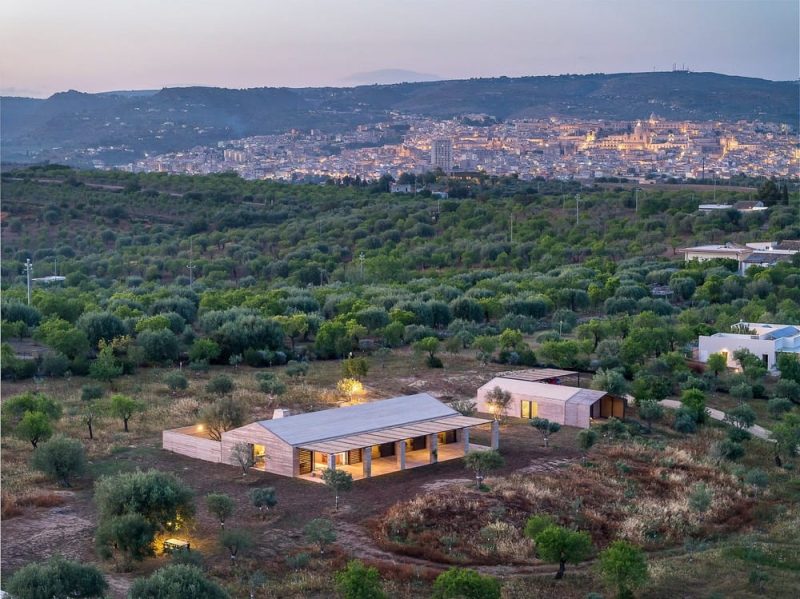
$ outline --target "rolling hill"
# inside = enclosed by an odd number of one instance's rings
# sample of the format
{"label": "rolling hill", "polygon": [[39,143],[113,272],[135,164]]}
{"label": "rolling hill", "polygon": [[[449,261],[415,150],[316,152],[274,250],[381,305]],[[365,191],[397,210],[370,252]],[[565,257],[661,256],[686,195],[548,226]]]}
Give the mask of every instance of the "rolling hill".
{"label": "rolling hill", "polygon": [[511,78],[507,77],[334,88],[273,88],[231,89],[204,87],[166,88],[155,93],[137,94],[129,92],[90,94],[72,91],[58,93],[46,99],[3,97],[0,121],[3,133],[2,161],[21,162],[45,158],[56,160],[63,150],[103,147],[102,158],[111,164],[128,162],[147,153],[162,153],[244,136],[273,133],[294,128],[334,131],[383,119],[389,110],[443,118],[469,113],[486,113],[499,119],[558,116],[580,118],[635,119],[654,113],[666,118],[694,120],[756,120],[788,123],[797,131],[800,88],[797,82],[778,82],[710,73],[656,72],[648,73],[570,75]]}

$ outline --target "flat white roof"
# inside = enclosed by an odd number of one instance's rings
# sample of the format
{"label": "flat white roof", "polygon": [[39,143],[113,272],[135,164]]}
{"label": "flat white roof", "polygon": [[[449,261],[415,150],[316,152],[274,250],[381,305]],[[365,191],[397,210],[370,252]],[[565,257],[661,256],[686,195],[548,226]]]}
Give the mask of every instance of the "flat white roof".
{"label": "flat white roof", "polygon": [[396,427],[453,416],[461,416],[458,412],[426,393],[404,396],[356,405],[290,416],[278,419],[258,421],[259,424],[291,445],[296,446]]}

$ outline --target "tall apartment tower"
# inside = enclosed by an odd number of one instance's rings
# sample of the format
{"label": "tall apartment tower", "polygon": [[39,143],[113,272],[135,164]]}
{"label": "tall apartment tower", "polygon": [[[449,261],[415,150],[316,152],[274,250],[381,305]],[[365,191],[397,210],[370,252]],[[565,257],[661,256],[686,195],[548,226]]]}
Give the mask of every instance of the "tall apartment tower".
{"label": "tall apartment tower", "polygon": [[449,174],[452,170],[452,140],[445,138],[432,139],[431,148],[431,165],[433,169],[439,168],[444,172]]}

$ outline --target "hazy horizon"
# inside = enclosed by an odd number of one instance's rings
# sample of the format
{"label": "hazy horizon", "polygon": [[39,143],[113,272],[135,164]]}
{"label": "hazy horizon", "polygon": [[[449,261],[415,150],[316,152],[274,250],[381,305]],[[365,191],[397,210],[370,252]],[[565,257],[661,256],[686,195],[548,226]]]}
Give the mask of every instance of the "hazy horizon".
{"label": "hazy horizon", "polygon": [[667,71],[675,64],[696,72],[709,72],[790,82],[800,76],[800,9],[794,0],[655,1],[651,0],[566,0],[559,2],[508,0],[494,2],[442,0],[431,4],[422,0],[324,3],[304,0],[287,3],[230,0],[222,10],[217,2],[180,0],[104,3],[94,0],[64,3],[53,0],[11,0],[0,5],[0,94],[43,98],[70,89],[92,93],[123,90],[150,90],[197,85],[230,88],[351,86],[360,84],[353,77],[405,72],[444,80],[483,77]]}

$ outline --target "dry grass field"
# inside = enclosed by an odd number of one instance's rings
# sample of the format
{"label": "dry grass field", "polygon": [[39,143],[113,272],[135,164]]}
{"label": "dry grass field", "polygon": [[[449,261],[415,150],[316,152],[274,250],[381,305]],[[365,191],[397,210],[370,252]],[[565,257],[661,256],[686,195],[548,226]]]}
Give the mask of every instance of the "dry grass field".
{"label": "dry grass field", "polygon": [[[651,581],[641,594],[648,597],[790,597],[800,582],[800,543],[798,539],[800,484],[794,472],[771,467],[771,449],[758,440],[746,441],[747,453],[740,465],[724,470],[707,458],[709,444],[724,434],[720,428],[707,428],[694,437],[679,437],[666,427],[656,427],[653,434],[631,440],[602,442],[586,454],[577,447],[577,429],[563,428],[545,449],[537,432],[521,421],[507,423],[501,429],[501,449],[507,464],[487,480],[488,490],[478,491],[460,460],[357,482],[334,513],[331,493],[324,486],[254,471],[243,478],[239,469],[190,459],[160,450],[160,430],[193,424],[201,407],[212,400],[204,385],[221,371],[235,379],[235,395],[248,404],[250,419],[268,418],[276,406],[308,411],[346,402],[335,389],[342,372],[340,362],[313,362],[307,375],[294,381],[285,377],[282,368],[273,369],[288,383],[287,393],[277,399],[258,391],[255,368],[215,368],[201,375],[187,372],[189,388],[173,396],[163,382],[166,371],[146,368],[116,381],[112,392],[126,393],[145,402],[148,410],[132,419],[129,433],[123,433],[121,420],[99,419],[91,442],[81,416],[80,388],[89,380],[80,378],[4,384],[3,397],[38,388],[63,402],[66,412],[57,429],[83,441],[90,459],[89,474],[64,491],[29,469],[30,445],[6,435],[2,439],[2,566],[5,573],[56,552],[84,561],[99,562],[92,547],[96,513],[92,498],[92,479],[126,470],[155,468],[178,475],[196,491],[198,516],[184,534],[203,557],[204,567],[236,596],[247,596],[249,573],[260,569],[269,580],[256,597],[332,597],[332,573],[354,555],[379,568],[390,597],[425,597],[436,574],[456,563],[503,577],[505,598],[581,597],[600,589],[592,560],[569,570],[565,581],[553,582],[554,567],[533,558],[532,545],[520,532],[527,516],[546,512],[562,523],[589,531],[598,550],[618,536],[643,544],[650,553]],[[444,370],[429,369],[410,351],[394,352],[383,364],[372,358],[363,400],[427,391],[443,398],[468,398],[503,365],[480,366],[473,354],[443,355]],[[209,492],[228,492],[238,505],[229,525],[253,531],[257,543],[234,571],[216,540],[219,525],[206,509],[202,497]],[[132,572],[117,572],[110,563],[101,563],[116,597],[124,597],[131,580],[168,563],[168,556],[158,555],[136,565]],[[336,522],[338,541],[322,555],[302,537],[302,526],[320,516]],[[276,487],[279,504],[264,520],[248,502],[247,491],[262,484]],[[704,482],[713,499],[708,511],[699,514],[688,505],[687,495],[695,484]],[[770,486],[760,491],[742,482],[743,471],[757,466],[768,471]],[[307,552],[309,563],[302,567],[290,567],[287,557]],[[476,432],[475,442],[488,442],[487,432]],[[725,571],[725,576],[708,576],[713,571]]]}

